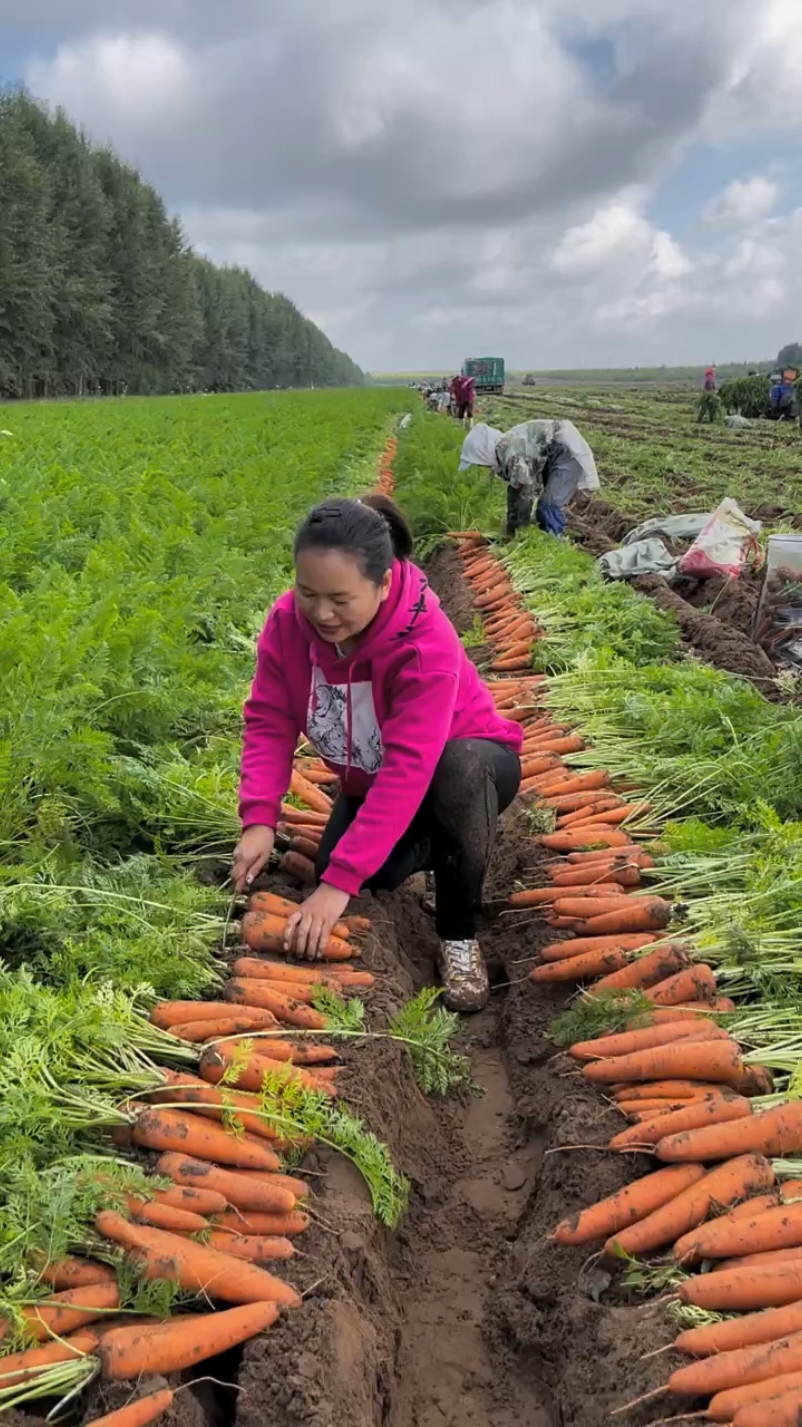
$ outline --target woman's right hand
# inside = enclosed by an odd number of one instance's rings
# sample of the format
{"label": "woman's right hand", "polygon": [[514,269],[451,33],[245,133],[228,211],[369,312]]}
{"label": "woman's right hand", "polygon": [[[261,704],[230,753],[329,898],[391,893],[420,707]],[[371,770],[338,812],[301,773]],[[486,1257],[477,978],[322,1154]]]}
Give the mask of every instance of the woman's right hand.
{"label": "woman's right hand", "polygon": [[253,825],[243,830],[241,837],[234,850],[232,866],[232,877],[237,892],[243,892],[249,887],[265,866],[273,851],[275,840],[275,829],[265,825]]}

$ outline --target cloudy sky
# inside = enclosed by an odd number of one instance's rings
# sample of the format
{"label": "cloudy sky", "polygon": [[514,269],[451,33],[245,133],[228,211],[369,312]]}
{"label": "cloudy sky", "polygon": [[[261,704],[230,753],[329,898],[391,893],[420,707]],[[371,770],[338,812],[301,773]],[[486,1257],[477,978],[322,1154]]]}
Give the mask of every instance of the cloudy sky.
{"label": "cloudy sky", "polygon": [[285,291],[364,367],[377,371],[454,367],[469,353],[500,353],[514,366],[546,367],[742,360],[774,356],[783,342],[802,338],[802,0],[471,0],[46,0],[0,0],[0,78],[24,81],[36,96],[63,107],[96,140],[108,140],[160,190],[196,248],[218,261],[247,265],[266,287]]}

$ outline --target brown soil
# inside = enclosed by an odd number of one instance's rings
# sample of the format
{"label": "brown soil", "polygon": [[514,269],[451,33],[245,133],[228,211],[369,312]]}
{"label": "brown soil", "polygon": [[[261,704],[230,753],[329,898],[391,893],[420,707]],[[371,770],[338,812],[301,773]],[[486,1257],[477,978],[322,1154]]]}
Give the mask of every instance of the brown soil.
{"label": "brown soil", "polygon": [[[670,611],[675,617],[687,652],[718,668],[749,680],[771,701],[782,698],[776,687],[777,670],[764,651],[751,641],[751,626],[759,595],[762,575],[749,568],[735,581],[717,577],[706,580],[684,577],[669,585],[661,575],[642,575],[631,580],[632,587],[651,598],[659,608]],[[579,497],[569,515],[569,532],[590,554],[598,556],[616,548],[637,522],[595,497]]]}

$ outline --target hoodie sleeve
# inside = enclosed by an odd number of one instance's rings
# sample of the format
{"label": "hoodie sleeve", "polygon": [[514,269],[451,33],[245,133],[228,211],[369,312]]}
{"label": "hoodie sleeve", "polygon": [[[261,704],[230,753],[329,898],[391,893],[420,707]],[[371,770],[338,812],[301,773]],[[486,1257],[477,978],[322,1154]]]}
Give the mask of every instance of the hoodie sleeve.
{"label": "hoodie sleeve", "polygon": [[257,645],[256,670],[251,692],[244,709],[245,726],[240,785],[239,813],[243,828],[256,824],[275,828],[279,820],[281,802],[290,784],[293,757],[299,730],[290,706],[286,679],[282,672],[281,639],[276,607],[270,613]]}
{"label": "hoodie sleeve", "polygon": [[423,672],[418,651],[395,677],[391,713],[382,726],[383,762],[352,824],[335,847],[322,880],[353,896],[382,867],[397,842],[409,827],[429,787],[449,734],[457,697],[458,679],[456,670]]}

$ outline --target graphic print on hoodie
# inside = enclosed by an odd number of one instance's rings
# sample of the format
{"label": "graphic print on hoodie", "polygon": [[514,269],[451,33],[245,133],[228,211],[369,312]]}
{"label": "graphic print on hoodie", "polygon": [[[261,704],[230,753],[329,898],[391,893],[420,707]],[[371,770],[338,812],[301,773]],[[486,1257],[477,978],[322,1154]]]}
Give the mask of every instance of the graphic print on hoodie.
{"label": "graphic print on hoodie", "polygon": [[240,816],[244,828],[253,825],[278,826],[282,799],[288,790],[298,735],[304,733],[340,781],[345,793],[364,800],[356,818],[334,849],[323,880],[353,896],[382,867],[423,801],[447,740],[477,738],[494,740],[519,751],[522,740],[521,726],[499,716],[492,699],[423,574],[411,561],[394,561],[390,592],[353,652],[342,656],[330,642],[323,641],[298,607],[292,590],[275,602],[258,642],[256,672],[250,697],[245,706],[245,732],[240,790]]}
{"label": "graphic print on hoodie", "polygon": [[340,767],[350,766],[372,776],[376,774],[382,763],[383,747],[374,702],[371,682],[367,680],[347,685],[329,685],[320,667],[315,664],[307,714],[306,736],[318,755],[327,762]]}

